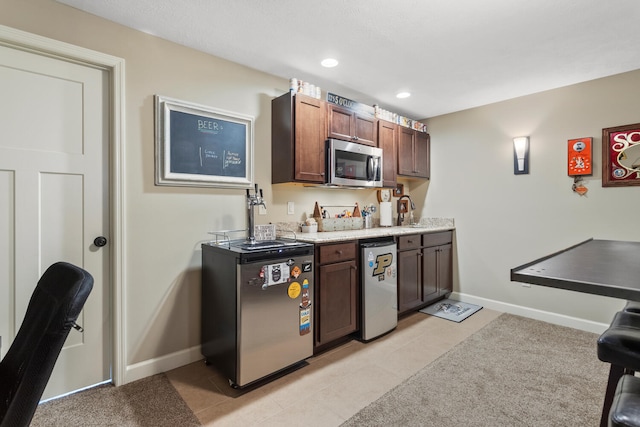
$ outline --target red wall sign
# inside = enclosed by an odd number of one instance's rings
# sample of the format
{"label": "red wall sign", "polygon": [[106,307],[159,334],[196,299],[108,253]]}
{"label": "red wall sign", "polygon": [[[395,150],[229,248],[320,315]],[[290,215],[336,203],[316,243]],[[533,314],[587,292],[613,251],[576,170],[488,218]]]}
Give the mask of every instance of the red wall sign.
{"label": "red wall sign", "polygon": [[592,137],[582,138],[568,140],[568,175],[571,176],[592,175]]}

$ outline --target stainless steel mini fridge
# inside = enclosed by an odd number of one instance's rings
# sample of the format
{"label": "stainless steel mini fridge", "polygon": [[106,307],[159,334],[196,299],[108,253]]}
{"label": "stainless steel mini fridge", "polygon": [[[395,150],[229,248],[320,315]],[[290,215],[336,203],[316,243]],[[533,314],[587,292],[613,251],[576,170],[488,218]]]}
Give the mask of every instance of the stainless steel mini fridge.
{"label": "stainless steel mini fridge", "polygon": [[361,269],[362,273],[361,282],[362,289],[361,332],[361,340],[366,341],[371,340],[392,330],[397,326],[398,313],[397,308],[397,270],[396,266],[397,252],[395,240],[390,239],[361,242]]}
{"label": "stainless steel mini fridge", "polygon": [[243,242],[232,242],[228,245],[203,244],[202,297],[202,353],[205,357],[205,363],[213,365],[228,378],[231,386],[241,388],[258,382],[303,364],[305,359],[313,355],[313,279],[314,245],[303,243],[270,246],[250,245]]}

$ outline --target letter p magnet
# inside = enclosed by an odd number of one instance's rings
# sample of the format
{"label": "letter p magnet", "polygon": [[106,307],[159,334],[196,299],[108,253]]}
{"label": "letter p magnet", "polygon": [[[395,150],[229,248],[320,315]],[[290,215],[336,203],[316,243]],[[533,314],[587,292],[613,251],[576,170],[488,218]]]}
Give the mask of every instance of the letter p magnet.
{"label": "letter p magnet", "polygon": [[391,252],[386,254],[380,254],[376,256],[375,266],[372,273],[372,276],[377,276],[384,275],[387,268],[392,265],[393,259],[393,255]]}

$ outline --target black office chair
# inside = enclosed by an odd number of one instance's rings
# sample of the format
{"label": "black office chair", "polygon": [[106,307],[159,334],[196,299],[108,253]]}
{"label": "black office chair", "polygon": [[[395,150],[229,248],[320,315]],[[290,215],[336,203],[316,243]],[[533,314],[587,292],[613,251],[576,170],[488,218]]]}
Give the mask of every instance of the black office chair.
{"label": "black office chair", "polygon": [[627,312],[640,313],[640,302],[634,301],[627,301],[627,303],[623,310],[623,311]]}
{"label": "black office chair", "polygon": [[79,328],[75,322],[86,301],[93,286],[93,277],[86,271],[69,263],[58,262],[48,268],[39,281],[31,297],[24,319],[18,332],[5,357],[0,362],[0,427],[21,427],[29,425],[52,372],[57,359],[71,327]]}
{"label": "black office chair", "polygon": [[606,427],[609,423],[609,415],[619,380],[626,374],[633,375],[640,370],[640,313],[621,311],[616,314],[609,328],[599,336],[597,344],[598,359],[611,364],[601,417],[601,427]]}
{"label": "black office chair", "polygon": [[609,416],[608,427],[640,427],[640,378],[632,375],[623,375],[618,383],[615,393]]}

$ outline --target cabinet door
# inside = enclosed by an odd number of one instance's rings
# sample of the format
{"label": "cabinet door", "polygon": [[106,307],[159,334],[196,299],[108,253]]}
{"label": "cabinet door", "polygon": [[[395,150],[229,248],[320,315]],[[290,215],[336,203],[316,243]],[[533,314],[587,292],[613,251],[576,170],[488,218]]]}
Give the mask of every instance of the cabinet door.
{"label": "cabinet door", "polygon": [[328,124],[328,137],[373,146],[377,146],[377,119],[357,114],[357,113],[334,104],[327,104]]}
{"label": "cabinet door", "polygon": [[395,187],[397,178],[396,175],[397,162],[396,164],[397,129],[395,124],[387,121],[380,120],[378,123],[378,145],[383,151],[383,187]]}
{"label": "cabinet door", "polygon": [[355,125],[354,134],[354,142],[362,144],[376,147],[378,146],[377,129],[377,120],[372,117],[367,117],[354,113],[354,121]]}
{"label": "cabinet door", "polygon": [[425,178],[429,178],[430,172],[430,149],[429,151],[430,138],[428,134],[423,132],[419,132],[415,131],[414,150],[414,176]]}
{"label": "cabinet door", "polygon": [[423,270],[423,279],[422,283],[423,295],[423,302],[427,303],[436,299],[440,296],[438,282],[439,273],[438,268],[438,263],[439,247],[427,247],[423,249],[423,262],[422,266]]}
{"label": "cabinet door", "polygon": [[316,321],[316,332],[317,344],[321,345],[345,336],[357,330],[357,312],[358,302],[356,266],[355,260],[344,262],[319,266],[319,279],[316,285],[317,299],[316,304],[319,309],[318,317]]}
{"label": "cabinet door", "polygon": [[439,247],[438,258],[438,277],[439,295],[442,296],[452,292],[453,288],[453,282],[452,271],[453,267],[452,254],[452,244],[448,244]]}
{"label": "cabinet door", "polygon": [[402,251],[398,252],[398,310],[401,314],[422,304],[422,258],[420,248],[414,250]]}
{"label": "cabinet door", "polygon": [[353,137],[355,134],[353,122],[353,113],[349,110],[347,110],[334,104],[329,103],[327,108],[328,114],[328,137],[348,141],[352,141]]}
{"label": "cabinet door", "polygon": [[398,168],[397,173],[400,175],[414,176],[414,142],[415,132],[411,129],[405,128],[401,126],[397,126],[399,130],[398,135]]}
{"label": "cabinet door", "polygon": [[398,149],[398,174],[422,178],[430,178],[430,138],[429,134],[423,132],[419,132],[412,129],[399,126]]}
{"label": "cabinet door", "polygon": [[[317,99],[298,94],[295,97],[295,180],[308,182],[325,183],[325,151],[326,129],[326,112],[323,101]],[[272,164],[277,168],[277,161],[273,161]]]}

